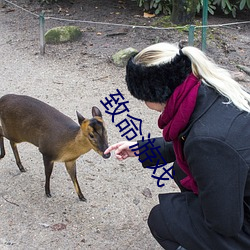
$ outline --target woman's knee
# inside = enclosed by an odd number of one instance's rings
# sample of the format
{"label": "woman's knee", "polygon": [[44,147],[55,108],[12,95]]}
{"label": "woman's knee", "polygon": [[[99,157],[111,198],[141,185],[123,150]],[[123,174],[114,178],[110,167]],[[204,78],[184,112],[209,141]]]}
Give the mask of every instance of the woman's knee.
{"label": "woman's knee", "polygon": [[160,206],[159,204],[152,208],[152,209],[149,215],[148,220],[148,225],[150,229],[153,236],[159,239],[163,239],[166,238],[168,230],[163,220],[163,217],[160,210]]}
{"label": "woman's knee", "polygon": [[179,245],[174,239],[168,229],[164,221],[164,219],[161,213],[160,205],[159,204],[152,208],[152,209],[149,215],[148,220],[148,225],[153,236],[164,249],[177,249],[177,248]]}
{"label": "woman's knee", "polygon": [[148,218],[147,222],[149,229],[150,227],[151,233],[154,226],[154,220],[153,219],[154,215],[154,211],[153,213],[154,207],[150,212],[150,213],[148,217]]}

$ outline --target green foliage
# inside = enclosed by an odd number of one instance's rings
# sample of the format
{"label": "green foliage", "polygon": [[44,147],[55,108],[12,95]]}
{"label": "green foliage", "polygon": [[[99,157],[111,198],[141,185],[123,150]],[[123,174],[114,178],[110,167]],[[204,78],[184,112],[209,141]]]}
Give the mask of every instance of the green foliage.
{"label": "green foliage", "polygon": [[[211,0],[208,0],[208,12],[212,15],[214,15],[214,11],[216,10],[216,7]],[[199,0],[198,4],[196,8],[197,9],[197,13],[200,13],[202,11],[203,5],[203,0]]]}
{"label": "green foliage", "polygon": [[171,14],[171,0],[136,0],[139,6],[139,7],[143,7],[145,10],[146,11],[152,11],[157,15],[161,13],[167,15]]}
{"label": "green foliage", "polygon": [[224,14],[228,14],[231,13],[233,17],[236,17],[236,13],[237,9],[238,8],[236,4],[232,3],[228,0],[214,0],[213,4],[216,5],[221,6],[221,8]]}
{"label": "green foliage", "polygon": [[[246,8],[250,9],[250,0],[208,0],[208,12],[213,16],[217,7],[220,7],[224,14],[230,14],[234,17],[236,17],[237,10],[240,11]],[[171,14],[172,4],[174,0],[136,0],[139,6],[144,8],[146,12],[147,11],[154,11],[154,14],[158,14],[162,13],[166,15],[167,15]],[[196,8],[197,9],[197,13],[200,13],[202,9],[204,0],[199,0],[199,1]],[[186,0],[189,1],[194,1],[192,0]]]}
{"label": "green foliage", "polygon": [[247,7],[249,10],[250,8],[250,0],[241,0],[239,5],[239,9],[242,10]]}

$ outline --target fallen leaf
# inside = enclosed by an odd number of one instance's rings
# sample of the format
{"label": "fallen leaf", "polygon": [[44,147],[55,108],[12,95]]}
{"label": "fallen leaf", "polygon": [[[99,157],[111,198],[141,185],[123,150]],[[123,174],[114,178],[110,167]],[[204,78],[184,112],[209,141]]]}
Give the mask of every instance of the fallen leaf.
{"label": "fallen leaf", "polygon": [[151,18],[155,17],[155,14],[152,14],[144,12],[144,13],[143,17],[146,18]]}

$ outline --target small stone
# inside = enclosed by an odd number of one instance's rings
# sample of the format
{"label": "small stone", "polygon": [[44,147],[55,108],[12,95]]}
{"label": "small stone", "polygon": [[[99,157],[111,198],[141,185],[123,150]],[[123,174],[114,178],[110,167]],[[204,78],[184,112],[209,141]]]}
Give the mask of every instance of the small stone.
{"label": "small stone", "polygon": [[242,65],[236,65],[237,67],[238,68],[246,73],[246,74],[250,75],[250,68],[246,66]]}
{"label": "small stone", "polygon": [[237,81],[246,81],[246,74],[242,72],[231,72],[231,74],[234,80]]}
{"label": "small stone", "polygon": [[141,202],[140,201],[138,198],[134,198],[133,201],[134,204],[137,205]]}
{"label": "small stone", "polygon": [[113,63],[117,66],[120,67],[125,67],[127,63],[131,56],[132,56],[139,52],[135,49],[130,47],[119,51],[112,56]]}
{"label": "small stone", "polygon": [[152,198],[152,194],[149,188],[144,188],[144,190],[142,192],[143,195],[148,198]]}
{"label": "small stone", "polygon": [[60,27],[56,27],[49,30],[45,33],[45,42],[48,44],[57,44],[61,43],[77,41],[82,35],[82,32],[79,27],[75,26],[62,26]]}
{"label": "small stone", "polygon": [[40,223],[38,224],[45,228],[48,228],[49,226],[49,224],[45,223]]}
{"label": "small stone", "polygon": [[60,223],[56,224],[55,224],[51,226],[52,230],[55,231],[60,231],[66,229],[66,224]]}

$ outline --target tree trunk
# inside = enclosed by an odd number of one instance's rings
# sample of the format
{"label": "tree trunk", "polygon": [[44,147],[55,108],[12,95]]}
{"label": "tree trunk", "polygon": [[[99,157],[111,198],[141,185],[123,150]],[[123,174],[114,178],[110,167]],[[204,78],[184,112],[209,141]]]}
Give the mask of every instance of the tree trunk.
{"label": "tree trunk", "polygon": [[196,12],[196,8],[198,3],[198,0],[173,0],[173,4],[171,16],[171,22],[175,24],[180,25],[192,24],[194,21],[195,16]]}

